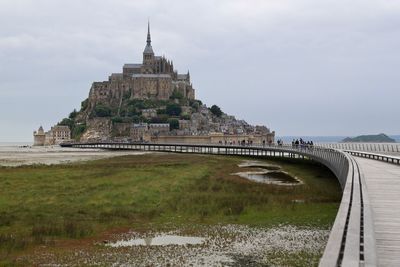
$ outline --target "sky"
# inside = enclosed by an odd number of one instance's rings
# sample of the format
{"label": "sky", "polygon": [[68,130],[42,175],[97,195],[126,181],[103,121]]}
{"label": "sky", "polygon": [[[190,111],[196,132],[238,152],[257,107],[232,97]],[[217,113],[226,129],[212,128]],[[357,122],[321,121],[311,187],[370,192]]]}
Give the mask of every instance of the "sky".
{"label": "sky", "polygon": [[354,135],[379,133],[400,134],[400,1],[396,0],[227,0],[176,0],[172,1],[100,0],[0,0],[0,142],[32,141],[32,132],[42,124],[46,130],[65,117],[87,97],[92,81],[106,81],[111,73],[121,72],[123,63],[140,63],[145,45],[148,19],[151,25],[152,45],[156,55],[163,55],[172,60],[180,73],[190,72],[197,97],[209,106],[216,104],[225,112],[254,124],[266,125],[280,136],[287,135]]}

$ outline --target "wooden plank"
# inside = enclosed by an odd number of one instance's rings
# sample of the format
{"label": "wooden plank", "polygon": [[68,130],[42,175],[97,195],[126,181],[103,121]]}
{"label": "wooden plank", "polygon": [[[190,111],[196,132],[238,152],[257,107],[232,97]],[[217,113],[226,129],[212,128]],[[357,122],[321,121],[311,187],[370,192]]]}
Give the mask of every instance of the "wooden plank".
{"label": "wooden plank", "polygon": [[370,203],[372,209],[376,242],[378,263],[379,266],[400,266],[400,166],[375,160],[363,158],[356,158],[363,172]]}

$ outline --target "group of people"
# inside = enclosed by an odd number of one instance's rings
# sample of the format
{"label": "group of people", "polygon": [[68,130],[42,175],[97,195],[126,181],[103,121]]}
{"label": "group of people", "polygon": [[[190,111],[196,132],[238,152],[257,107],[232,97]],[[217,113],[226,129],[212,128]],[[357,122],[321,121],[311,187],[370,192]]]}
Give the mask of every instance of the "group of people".
{"label": "group of people", "polygon": [[297,140],[293,139],[292,142],[292,147],[299,148],[299,147],[302,148],[312,148],[314,145],[313,141],[305,141],[301,138],[299,139],[295,139]]}
{"label": "group of people", "polygon": [[283,144],[283,140],[282,139],[278,139],[277,141],[277,145],[280,146],[284,145]]}
{"label": "group of people", "polygon": [[[312,148],[314,145],[313,141],[305,141],[301,138],[299,139],[293,139],[292,143],[292,147],[295,148]],[[244,140],[238,140],[237,142],[224,140],[225,141],[219,141],[220,146],[221,145],[225,144],[226,145],[232,145],[247,146],[251,146],[253,145],[253,141],[249,140],[248,141]],[[273,142],[271,140],[267,142],[264,140],[262,143],[263,147],[264,146],[268,145],[269,146],[273,145]],[[276,142],[278,146],[283,146],[284,143],[282,139],[278,139]]]}
{"label": "group of people", "polygon": [[245,141],[247,140],[237,140],[237,143],[235,140],[231,141],[226,141],[228,140],[221,141],[220,139],[219,144],[222,145],[229,145],[233,146],[237,145],[242,146],[251,146],[253,145],[253,141],[251,140]]}

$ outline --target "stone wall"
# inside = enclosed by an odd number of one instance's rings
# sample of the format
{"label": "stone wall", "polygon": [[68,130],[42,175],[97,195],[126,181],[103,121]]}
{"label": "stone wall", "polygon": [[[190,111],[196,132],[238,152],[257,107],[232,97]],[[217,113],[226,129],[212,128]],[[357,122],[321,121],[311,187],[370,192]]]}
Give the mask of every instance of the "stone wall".
{"label": "stone wall", "polygon": [[34,134],[34,146],[44,146],[45,144],[46,135],[44,134]]}
{"label": "stone wall", "polygon": [[96,117],[98,118],[93,118],[88,120],[87,123],[87,130],[82,136],[80,140],[81,141],[96,141],[109,140],[111,137],[112,126],[111,119],[109,118],[102,118]]}
{"label": "stone wall", "polygon": [[239,144],[244,141],[246,143],[252,142],[252,144],[259,144],[257,145],[267,144],[270,142],[274,142],[274,134],[262,135],[230,135],[216,134],[212,134],[207,136],[164,136],[152,137],[151,141],[157,143],[170,143],[193,144],[216,144],[220,143],[225,144],[225,143],[235,145]]}

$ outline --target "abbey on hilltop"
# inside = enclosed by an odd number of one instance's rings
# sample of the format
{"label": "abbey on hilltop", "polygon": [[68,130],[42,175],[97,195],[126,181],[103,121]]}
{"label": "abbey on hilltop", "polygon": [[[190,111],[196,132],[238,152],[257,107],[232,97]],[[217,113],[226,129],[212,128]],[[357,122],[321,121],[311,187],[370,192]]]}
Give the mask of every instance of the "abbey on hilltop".
{"label": "abbey on hilltop", "polygon": [[[199,143],[250,144],[264,144],[273,142],[275,133],[264,126],[252,126],[245,121],[226,114],[216,105],[208,107],[195,97],[195,91],[192,85],[189,71],[185,74],[180,74],[174,69],[173,62],[161,56],[155,56],[151,43],[150,26],[148,23],[147,32],[147,41],[143,53],[142,63],[124,65],[121,73],[114,73],[109,76],[107,81],[93,82],[87,99],[83,101],[79,111],[74,110],[68,117],[59,122],[57,126],[68,126],[71,132],[71,138],[77,141],[111,141],[152,142]],[[35,144],[45,144],[43,131],[34,132]]]}
{"label": "abbey on hilltop", "polygon": [[118,103],[123,95],[129,94],[131,99],[145,99],[168,100],[175,91],[179,93],[184,97],[190,99],[195,99],[195,93],[190,80],[190,74],[180,74],[174,69],[173,62],[161,56],[155,56],[151,43],[150,26],[148,23],[147,43],[143,52],[143,59],[142,63],[130,64],[123,65],[122,73],[112,73],[108,81],[100,82],[94,82],[91,87],[89,99],[90,99],[89,105],[91,106],[104,100],[113,99]]}

